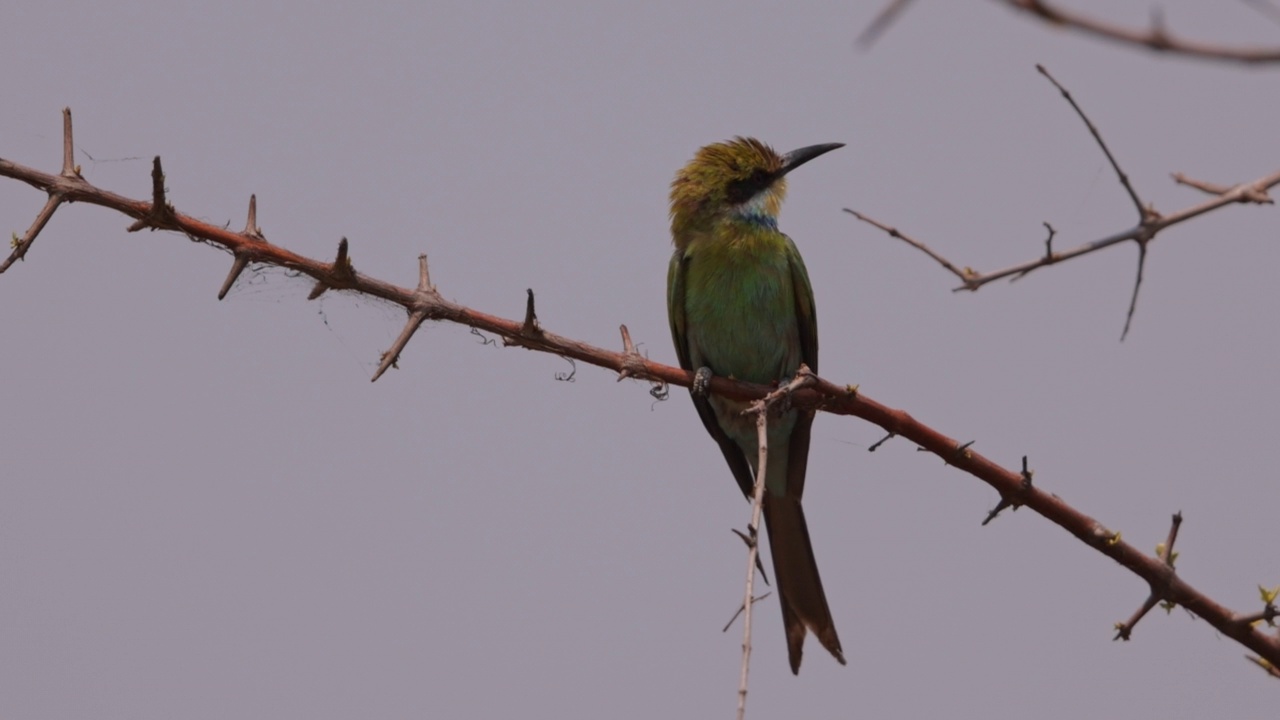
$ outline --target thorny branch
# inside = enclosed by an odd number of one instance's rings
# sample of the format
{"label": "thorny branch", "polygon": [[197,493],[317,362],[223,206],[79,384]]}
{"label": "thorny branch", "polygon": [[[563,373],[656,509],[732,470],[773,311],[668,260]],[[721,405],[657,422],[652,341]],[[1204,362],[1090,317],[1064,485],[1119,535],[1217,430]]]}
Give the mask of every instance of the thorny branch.
{"label": "thorny branch", "polygon": [[[1049,0],[995,0],[1001,4],[1036,18],[1055,28],[1066,28],[1126,46],[1146,48],[1158,52],[1198,59],[1249,64],[1264,64],[1280,62],[1280,47],[1237,47],[1207,43],[1176,37],[1166,28],[1162,14],[1158,10],[1153,12],[1150,27],[1146,30],[1130,28],[1096,19],[1083,14],[1064,9]],[[857,43],[866,48],[882,35],[912,0],[889,0],[858,37]],[[1272,19],[1277,17],[1276,9],[1261,0],[1245,0],[1249,4]]]}
{"label": "thorny branch", "polygon": [[[1067,504],[1062,499],[1025,481],[1023,473],[1006,468],[915,419],[909,413],[878,403],[850,385],[840,386],[815,376],[788,396],[792,406],[859,417],[911,442],[993,487],[1002,498],[1011,498],[1067,531],[1090,547],[1130,570],[1158,591],[1159,600],[1180,605],[1251,651],[1269,667],[1280,667],[1280,638],[1254,625],[1257,614],[1240,614],[1222,605],[1171,572],[1162,558],[1141,552],[1098,521]],[[425,257],[419,257],[419,283],[416,289],[401,287],[354,270],[348,251],[341,251],[333,263],[310,259],[263,240],[256,230],[256,216],[249,224],[254,230],[238,232],[200,221],[169,207],[172,229],[190,238],[231,252],[239,260],[285,268],[312,277],[319,286],[374,296],[402,306],[410,316],[408,324],[420,323],[415,317],[453,322],[496,335],[527,349],[554,354],[618,372],[626,370],[639,379],[690,388],[695,375],[680,368],[653,362],[633,352],[610,351],[540,329],[531,337],[522,322],[491,315],[445,300],[429,281]],[[65,160],[62,174],[49,174],[0,158],[0,175],[20,180],[64,202],[82,202],[112,209],[140,221],[165,215],[163,193],[149,201],[128,198],[90,185]],[[708,391],[729,398],[752,401],[765,399],[776,389],[716,375],[710,379]],[[1197,211],[1183,211],[1189,217],[1245,197],[1242,189],[1227,199],[1219,196]],[[29,249],[40,228],[35,228],[14,242],[15,253]],[[64,145],[71,145],[70,112],[65,110]],[[1263,190],[1280,181],[1280,172],[1274,181],[1252,185]],[[40,215],[52,214],[47,205]]]}
{"label": "thorny branch", "polygon": [[1214,197],[1167,215],[1157,212],[1151,204],[1144,204],[1138,193],[1106,144],[1097,128],[1069,92],[1040,64],[1036,69],[1049,80],[1077,113],[1104,154],[1134,206],[1139,217],[1137,225],[1068,250],[1054,252],[1052,243],[1057,231],[1048,223],[1043,223],[1050,233],[1045,242],[1045,253],[1038,258],[990,272],[979,272],[968,266],[961,268],[924,243],[891,226],[849,208],[844,211],[923,252],[962,282],[952,291],[976,291],[988,283],[1005,278],[1016,280],[1039,268],[1052,265],[1129,241],[1135,242],[1139,249],[1136,277],[1121,339],[1126,339],[1135,312],[1149,245],[1158,233],[1165,229],[1225,206],[1236,203],[1275,204],[1267,190],[1280,184],[1280,170],[1250,182],[1227,187],[1191,179],[1180,173],[1173,174],[1175,182],[1195,188]]}

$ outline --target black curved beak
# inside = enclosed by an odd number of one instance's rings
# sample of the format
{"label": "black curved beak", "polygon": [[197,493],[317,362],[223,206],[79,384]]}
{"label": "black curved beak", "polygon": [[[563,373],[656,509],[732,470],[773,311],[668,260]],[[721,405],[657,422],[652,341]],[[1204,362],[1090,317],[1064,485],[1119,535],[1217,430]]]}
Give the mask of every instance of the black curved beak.
{"label": "black curved beak", "polygon": [[783,165],[781,170],[778,174],[779,177],[817,157],[833,150],[844,147],[844,143],[826,143],[803,147],[792,151],[783,156]]}

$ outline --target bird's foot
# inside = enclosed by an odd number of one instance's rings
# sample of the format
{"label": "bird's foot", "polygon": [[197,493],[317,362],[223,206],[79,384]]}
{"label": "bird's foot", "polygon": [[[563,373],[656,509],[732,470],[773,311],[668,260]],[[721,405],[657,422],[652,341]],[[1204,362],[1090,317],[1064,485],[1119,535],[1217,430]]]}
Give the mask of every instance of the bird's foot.
{"label": "bird's foot", "polygon": [[691,387],[691,391],[695,396],[704,397],[708,394],[711,380],[713,374],[710,368],[706,366],[702,366],[696,371],[693,383]]}

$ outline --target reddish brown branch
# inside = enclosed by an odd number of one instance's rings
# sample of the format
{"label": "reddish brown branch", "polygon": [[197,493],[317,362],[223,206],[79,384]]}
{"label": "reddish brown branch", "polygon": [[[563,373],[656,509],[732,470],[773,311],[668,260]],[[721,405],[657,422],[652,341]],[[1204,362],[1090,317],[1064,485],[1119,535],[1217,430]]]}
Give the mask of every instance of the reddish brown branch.
{"label": "reddish brown branch", "polygon": [[[1173,574],[1166,563],[1122,541],[1120,536],[1059,498],[1027,483],[1025,474],[1004,467],[903,412],[866,397],[853,386],[841,386],[816,378],[812,385],[791,394],[793,405],[862,418],[910,441],[990,485],[1003,497],[1013,498],[1158,588],[1161,600],[1181,605],[1273,666],[1280,666],[1280,639],[1266,633]],[[688,387],[694,382],[694,373],[639,357],[637,353],[610,351],[540,329],[531,336],[521,321],[498,317],[448,301],[431,287],[423,268],[418,289],[404,288],[355,271],[344,248],[333,263],[310,259],[242,232],[236,232],[172,211],[173,229],[201,242],[221,247],[256,263],[277,266],[305,274],[324,286],[370,295],[401,306],[424,319],[449,321],[491,333],[525,348],[556,355],[652,381]],[[51,195],[59,194],[66,200],[103,206],[139,220],[155,214],[155,203],[127,198],[98,188],[75,176],[52,175],[0,158],[0,176],[15,178]],[[760,400],[775,389],[717,376],[710,378],[709,391],[739,400]],[[1186,219],[1239,199],[1219,196],[1162,221],[1172,225],[1171,218]],[[1279,173],[1254,184],[1265,188],[1280,183]]]}

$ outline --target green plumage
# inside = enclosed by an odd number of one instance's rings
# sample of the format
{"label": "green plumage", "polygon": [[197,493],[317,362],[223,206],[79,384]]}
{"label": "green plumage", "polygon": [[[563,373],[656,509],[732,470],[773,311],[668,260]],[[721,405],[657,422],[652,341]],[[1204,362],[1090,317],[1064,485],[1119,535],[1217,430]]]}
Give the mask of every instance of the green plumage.
{"label": "green plumage", "polygon": [[[776,219],[785,191],[785,174],[797,166],[840,145],[808,146],[782,157],[757,140],[741,138],[704,147],[677,176],[671,191],[672,232],[675,249],[668,271],[668,311],[674,341],[681,367],[763,384],[789,381],[802,363],[817,372],[818,340],[813,294],[804,264],[794,243],[778,229]],[[817,570],[801,505],[813,412],[795,409],[769,419],[769,449],[764,509],[793,672],[798,672],[806,628],[814,631],[823,645],[843,664],[844,659]],[[707,430],[717,442],[744,495],[752,496],[758,455],[755,419],[743,414],[749,403],[694,393],[693,401]]]}

